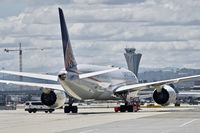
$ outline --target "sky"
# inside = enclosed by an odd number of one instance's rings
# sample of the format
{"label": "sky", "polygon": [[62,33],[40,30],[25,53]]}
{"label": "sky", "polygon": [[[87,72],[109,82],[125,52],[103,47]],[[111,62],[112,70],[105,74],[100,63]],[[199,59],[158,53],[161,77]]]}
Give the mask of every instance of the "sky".
{"label": "sky", "polygon": [[0,69],[13,70],[19,70],[19,65],[18,52],[12,52],[6,53],[3,49],[18,49],[18,44],[21,43],[23,51],[23,71],[44,73],[53,72],[57,72],[64,67],[63,58],[61,37],[58,13],[58,6],[63,9],[74,53],[78,64],[116,65],[114,66],[126,67],[125,59],[123,54],[126,47],[136,48],[136,51],[143,54],[140,66],[144,68],[163,68],[167,67],[190,68],[200,69],[200,13],[200,0],[194,0],[187,1],[177,0],[91,0],[50,0],[46,1],[36,0],[1,0],[0,9]]}

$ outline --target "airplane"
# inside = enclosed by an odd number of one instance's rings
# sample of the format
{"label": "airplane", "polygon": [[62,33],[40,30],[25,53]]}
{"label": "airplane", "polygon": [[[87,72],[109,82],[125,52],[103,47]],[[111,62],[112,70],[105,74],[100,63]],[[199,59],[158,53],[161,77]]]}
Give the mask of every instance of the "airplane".
{"label": "airplane", "polygon": [[61,8],[58,8],[59,14],[61,31],[62,41],[64,60],[64,68],[56,75],[38,74],[34,73],[18,72],[2,70],[0,72],[15,75],[46,80],[54,81],[58,81],[58,84],[37,83],[29,82],[16,81],[6,80],[0,80],[0,83],[11,84],[26,86],[30,86],[38,88],[42,91],[41,98],[42,103],[53,108],[58,108],[64,106],[66,98],[65,92],[70,96],[69,103],[64,108],[64,113],[77,113],[78,111],[77,105],[73,107],[74,99],[81,100],[113,100],[120,99],[124,101],[124,105],[120,105],[119,110],[121,112],[133,112],[133,106],[131,103],[130,99],[136,96],[139,91],[151,88],[155,89],[152,96],[155,102],[161,105],[167,105],[171,103],[175,103],[176,99],[176,93],[174,88],[170,85],[179,82],[189,80],[200,77],[200,75],[196,75],[179,78],[172,79],[153,82],[145,83],[139,83],[137,78],[134,73],[124,68],[117,67],[111,66],[104,66],[85,64],[77,64],[73,53],[71,44],[63,12]]}

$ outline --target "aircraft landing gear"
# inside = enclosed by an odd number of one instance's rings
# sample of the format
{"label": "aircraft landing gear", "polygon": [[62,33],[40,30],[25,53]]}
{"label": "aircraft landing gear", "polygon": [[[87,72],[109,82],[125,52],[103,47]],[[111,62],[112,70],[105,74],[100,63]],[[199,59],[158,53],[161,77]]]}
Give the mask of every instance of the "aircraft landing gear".
{"label": "aircraft landing gear", "polygon": [[69,98],[69,106],[65,106],[64,109],[64,113],[70,113],[70,112],[74,113],[78,113],[78,107],[76,106],[72,106],[72,105],[74,101],[74,99],[70,97]]}
{"label": "aircraft landing gear", "polygon": [[120,107],[115,107],[114,110],[116,112],[127,112],[125,111],[130,112],[138,112],[136,111],[140,110],[140,104],[138,96],[137,98],[131,98],[128,103],[127,98],[127,94],[129,93],[122,93],[124,94],[120,94],[120,96],[124,101],[125,104],[124,105],[120,105]]}
{"label": "aircraft landing gear", "polygon": [[69,106],[65,106],[64,109],[64,113],[68,113],[72,112],[73,113],[77,113],[78,111],[78,107],[76,106],[71,106],[73,105]]}
{"label": "aircraft landing gear", "polygon": [[140,108],[139,104],[134,104],[130,105],[120,105],[120,107],[115,107],[114,110],[116,112],[136,112],[140,110]]}

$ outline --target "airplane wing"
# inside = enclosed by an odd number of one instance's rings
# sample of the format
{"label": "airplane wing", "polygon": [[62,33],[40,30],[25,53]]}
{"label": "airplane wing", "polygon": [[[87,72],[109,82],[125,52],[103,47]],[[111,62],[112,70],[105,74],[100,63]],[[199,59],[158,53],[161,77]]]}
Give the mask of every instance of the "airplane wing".
{"label": "airplane wing", "polygon": [[56,81],[58,80],[58,77],[54,75],[41,74],[31,73],[21,72],[11,71],[1,70],[0,73],[3,73],[15,75],[27,77],[34,78],[47,80]]}
{"label": "airplane wing", "polygon": [[122,86],[116,89],[115,88],[115,92],[131,91],[135,91],[147,89],[152,87],[156,87],[161,86],[166,84],[170,84],[189,80],[196,78],[199,78],[200,76],[200,75],[193,75],[195,76],[190,76],[178,78],[166,80],[159,81],[146,83],[141,83],[130,85]]}
{"label": "airplane wing", "polygon": [[10,84],[19,85],[26,86],[37,87],[42,88],[46,88],[54,90],[65,91],[62,87],[61,85],[57,84],[48,84],[36,83],[24,82],[14,81],[4,80],[0,80],[0,83]]}

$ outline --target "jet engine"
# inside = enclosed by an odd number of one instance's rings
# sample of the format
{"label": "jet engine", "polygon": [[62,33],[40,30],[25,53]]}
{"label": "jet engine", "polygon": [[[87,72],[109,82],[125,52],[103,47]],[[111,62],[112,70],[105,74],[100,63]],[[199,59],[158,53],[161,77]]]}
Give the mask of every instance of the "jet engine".
{"label": "jet engine", "polygon": [[64,105],[65,101],[66,101],[66,97],[64,92],[53,90],[49,90],[51,91],[43,91],[42,95],[41,96],[41,100],[44,105],[54,108],[58,108]]}
{"label": "jet engine", "polygon": [[176,93],[174,89],[173,87],[172,89],[172,87],[168,85],[164,85],[160,91],[159,92],[156,88],[153,93],[153,98],[156,103],[164,106],[167,105],[169,105],[171,103],[175,103],[176,101]]}

